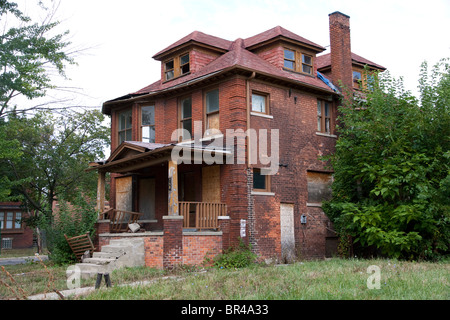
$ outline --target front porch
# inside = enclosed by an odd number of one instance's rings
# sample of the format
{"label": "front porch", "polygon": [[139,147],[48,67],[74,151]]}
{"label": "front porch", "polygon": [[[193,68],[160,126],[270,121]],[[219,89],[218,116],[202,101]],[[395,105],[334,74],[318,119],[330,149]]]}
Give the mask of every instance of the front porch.
{"label": "front porch", "polygon": [[[127,237],[142,237],[145,242],[146,266],[162,266],[170,268],[177,264],[197,264],[203,261],[206,253],[220,253],[229,245],[229,221],[227,204],[221,202],[220,173],[220,165],[192,164],[178,164],[170,159],[173,145],[163,145],[135,142],[124,142],[113,152],[107,161],[94,163],[91,170],[97,170],[99,174],[97,198],[97,209],[99,213],[97,227],[97,246],[99,250],[112,239]],[[111,173],[110,207],[105,206],[106,172]],[[134,233],[130,228],[130,224],[139,225],[139,230]]]}

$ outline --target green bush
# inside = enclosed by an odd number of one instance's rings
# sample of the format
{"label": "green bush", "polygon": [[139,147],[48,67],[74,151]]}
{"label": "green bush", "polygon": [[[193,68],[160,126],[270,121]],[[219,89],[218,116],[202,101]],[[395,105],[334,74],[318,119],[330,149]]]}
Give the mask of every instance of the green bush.
{"label": "green bush", "polygon": [[251,245],[247,245],[240,239],[238,246],[233,246],[227,249],[224,253],[219,255],[215,257],[213,264],[215,267],[228,269],[241,268],[248,267],[256,261],[257,255],[251,251]]}
{"label": "green bush", "polygon": [[58,203],[59,205],[58,212],[55,216],[52,223],[46,222],[45,227],[47,242],[47,247],[50,253],[50,257],[56,264],[61,264],[73,262],[76,258],[66,240],[64,235],[71,237],[80,235],[90,231],[90,237],[94,237],[95,227],[95,223],[97,220],[97,213],[95,210],[93,205],[81,197],[78,197],[75,201],[70,204],[62,199]]}

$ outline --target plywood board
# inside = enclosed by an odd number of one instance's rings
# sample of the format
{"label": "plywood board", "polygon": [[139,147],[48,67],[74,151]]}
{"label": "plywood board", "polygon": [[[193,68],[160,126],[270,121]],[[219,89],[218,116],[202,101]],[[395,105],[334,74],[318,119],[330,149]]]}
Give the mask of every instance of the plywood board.
{"label": "plywood board", "polygon": [[281,238],[282,261],[290,263],[295,259],[295,245],[294,222],[294,204],[280,204],[280,216]]}
{"label": "plywood board", "polygon": [[220,181],[220,168],[219,164],[214,166],[206,166],[202,168],[202,202],[206,202],[219,203],[221,202]]}
{"label": "plywood board", "polygon": [[115,179],[116,183],[116,210],[132,211],[132,178],[133,177],[129,176],[127,177],[123,177],[117,178]]}

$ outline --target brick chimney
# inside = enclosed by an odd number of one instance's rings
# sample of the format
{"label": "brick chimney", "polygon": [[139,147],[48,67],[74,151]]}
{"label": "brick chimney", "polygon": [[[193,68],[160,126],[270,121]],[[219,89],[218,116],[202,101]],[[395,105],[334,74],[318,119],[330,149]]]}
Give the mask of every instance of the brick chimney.
{"label": "brick chimney", "polygon": [[350,27],[350,17],[338,11],[329,14],[330,45],[331,57],[331,79],[335,85],[340,86],[340,80],[343,85],[350,89],[353,87],[353,80],[351,50]]}

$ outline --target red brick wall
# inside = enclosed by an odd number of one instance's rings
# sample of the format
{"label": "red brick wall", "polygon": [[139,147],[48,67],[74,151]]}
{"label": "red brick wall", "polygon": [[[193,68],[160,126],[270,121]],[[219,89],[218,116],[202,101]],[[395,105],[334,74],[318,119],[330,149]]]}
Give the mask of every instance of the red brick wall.
{"label": "red brick wall", "polygon": [[[251,127],[257,129],[261,128],[272,129],[279,129],[280,140],[279,151],[280,157],[279,162],[284,166],[279,168],[278,173],[271,177],[271,190],[275,195],[266,196],[256,195],[250,196],[249,203],[250,227],[253,229],[249,231],[255,251],[263,258],[280,258],[281,249],[280,228],[280,203],[294,203],[294,224],[295,238],[297,250],[302,257],[323,257],[325,253],[325,223],[327,219],[320,208],[309,209],[306,205],[308,196],[307,183],[307,170],[326,170],[325,165],[319,160],[319,156],[328,154],[334,150],[335,138],[317,135],[317,96],[309,93],[293,90],[289,98],[289,89],[271,85],[263,82],[251,81],[251,89],[270,94],[270,112],[274,119],[251,116]],[[300,225],[300,216],[308,212],[312,215],[306,226]],[[306,240],[304,236],[305,232],[304,228],[308,229]]]}
{"label": "red brick wall", "polygon": [[160,269],[163,268],[163,236],[152,235],[154,236],[148,236],[144,238],[145,258],[145,265],[149,267],[156,268]]}
{"label": "red brick wall", "polygon": [[183,264],[188,265],[200,265],[206,262],[205,258],[213,259],[218,254],[222,253],[222,235],[183,235]]}

